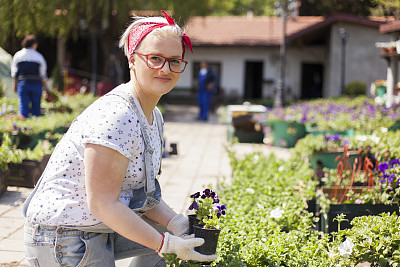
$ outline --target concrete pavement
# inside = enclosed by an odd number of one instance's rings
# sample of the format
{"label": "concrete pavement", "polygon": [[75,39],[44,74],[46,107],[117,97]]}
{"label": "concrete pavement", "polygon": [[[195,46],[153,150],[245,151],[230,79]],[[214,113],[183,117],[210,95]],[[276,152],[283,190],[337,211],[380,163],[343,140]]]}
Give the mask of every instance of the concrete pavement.
{"label": "concrete pavement", "polygon": [[[177,143],[177,154],[164,158],[162,162],[162,172],[160,183],[163,190],[163,199],[177,212],[186,214],[189,203],[189,194],[203,190],[207,185],[211,185],[218,191],[217,186],[219,182],[224,180],[229,182],[231,177],[231,170],[225,146],[228,145],[227,138],[227,126],[223,123],[219,122],[216,114],[212,114],[209,122],[196,121],[197,108],[192,106],[183,106],[167,105],[165,112],[165,135],[168,147],[170,143]],[[33,189],[17,187],[8,187],[7,191],[0,198],[0,266],[30,266],[24,258],[23,237],[23,228],[24,220],[22,214],[22,203]],[[232,147],[239,155],[259,151],[266,154],[273,153],[282,158],[289,158],[289,152],[285,149],[258,144],[236,144]],[[130,259],[116,261],[116,267],[129,266]]]}

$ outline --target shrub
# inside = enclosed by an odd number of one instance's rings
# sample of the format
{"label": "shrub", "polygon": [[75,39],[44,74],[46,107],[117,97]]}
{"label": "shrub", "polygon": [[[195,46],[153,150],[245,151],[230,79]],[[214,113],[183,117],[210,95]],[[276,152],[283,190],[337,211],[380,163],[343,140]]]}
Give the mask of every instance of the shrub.
{"label": "shrub", "polygon": [[366,93],[367,87],[365,82],[361,81],[354,81],[349,83],[348,83],[345,89],[345,95],[352,96],[356,96],[365,95]]}

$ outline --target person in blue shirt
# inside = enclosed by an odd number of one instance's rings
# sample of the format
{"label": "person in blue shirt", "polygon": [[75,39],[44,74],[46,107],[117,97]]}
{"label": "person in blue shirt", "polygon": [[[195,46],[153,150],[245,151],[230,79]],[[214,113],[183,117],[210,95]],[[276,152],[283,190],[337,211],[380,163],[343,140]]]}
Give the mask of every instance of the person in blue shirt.
{"label": "person in blue shirt", "polygon": [[31,114],[33,116],[41,116],[41,100],[43,88],[46,88],[47,73],[47,65],[45,59],[40,53],[36,51],[38,46],[38,41],[35,35],[27,35],[22,42],[22,49],[15,54],[12,61],[11,70],[11,75],[14,80],[13,90],[17,93],[20,100],[20,114],[26,118]]}
{"label": "person in blue shirt", "polygon": [[218,76],[216,72],[213,68],[209,66],[207,62],[203,61],[200,65],[200,70],[198,76],[198,101],[199,111],[198,120],[203,120],[207,121],[210,108],[210,104],[212,96],[217,91],[218,85]]}

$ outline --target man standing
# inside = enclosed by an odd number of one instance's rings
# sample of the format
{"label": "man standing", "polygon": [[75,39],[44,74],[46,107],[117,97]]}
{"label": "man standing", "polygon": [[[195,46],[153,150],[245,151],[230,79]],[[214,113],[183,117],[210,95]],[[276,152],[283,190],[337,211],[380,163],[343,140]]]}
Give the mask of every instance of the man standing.
{"label": "man standing", "polygon": [[27,118],[30,114],[34,116],[41,116],[41,110],[40,106],[43,88],[46,88],[47,70],[47,65],[43,56],[37,51],[38,43],[37,39],[35,35],[28,35],[22,42],[22,49],[15,54],[12,61],[11,70],[11,75],[14,79],[14,83],[13,90],[18,93],[18,96],[20,100],[20,113],[23,117]]}
{"label": "man standing", "polygon": [[213,94],[217,91],[218,85],[218,76],[215,70],[211,67],[204,61],[200,65],[200,70],[198,76],[198,85],[199,89],[198,94],[198,103],[200,111],[199,112],[198,120],[203,120],[208,121],[208,115],[210,107],[211,98]]}

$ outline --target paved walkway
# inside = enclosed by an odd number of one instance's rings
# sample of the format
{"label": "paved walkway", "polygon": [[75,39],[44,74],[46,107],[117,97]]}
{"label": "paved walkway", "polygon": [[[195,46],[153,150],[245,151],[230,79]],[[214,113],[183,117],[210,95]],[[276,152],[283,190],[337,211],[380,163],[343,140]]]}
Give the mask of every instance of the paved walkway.
{"label": "paved walkway", "polygon": [[[172,155],[162,160],[162,168],[163,172],[160,181],[163,191],[163,199],[177,212],[186,213],[189,205],[189,195],[202,189],[211,184],[215,189],[219,181],[229,181],[231,177],[231,170],[225,147],[228,143],[226,139],[227,133],[227,128],[225,124],[218,121],[217,115],[213,114],[208,122],[200,122],[195,120],[198,108],[190,106],[167,106],[165,117],[165,134],[167,145],[173,143],[177,144],[177,155]],[[24,258],[23,237],[23,228],[24,220],[22,214],[22,204],[31,191],[31,189],[15,187],[10,187],[0,198],[0,266],[29,266]],[[288,150],[259,144],[235,144],[233,148],[239,155],[259,151],[268,154],[272,152],[283,158],[289,158]],[[129,266],[130,259],[116,261],[117,267]]]}

